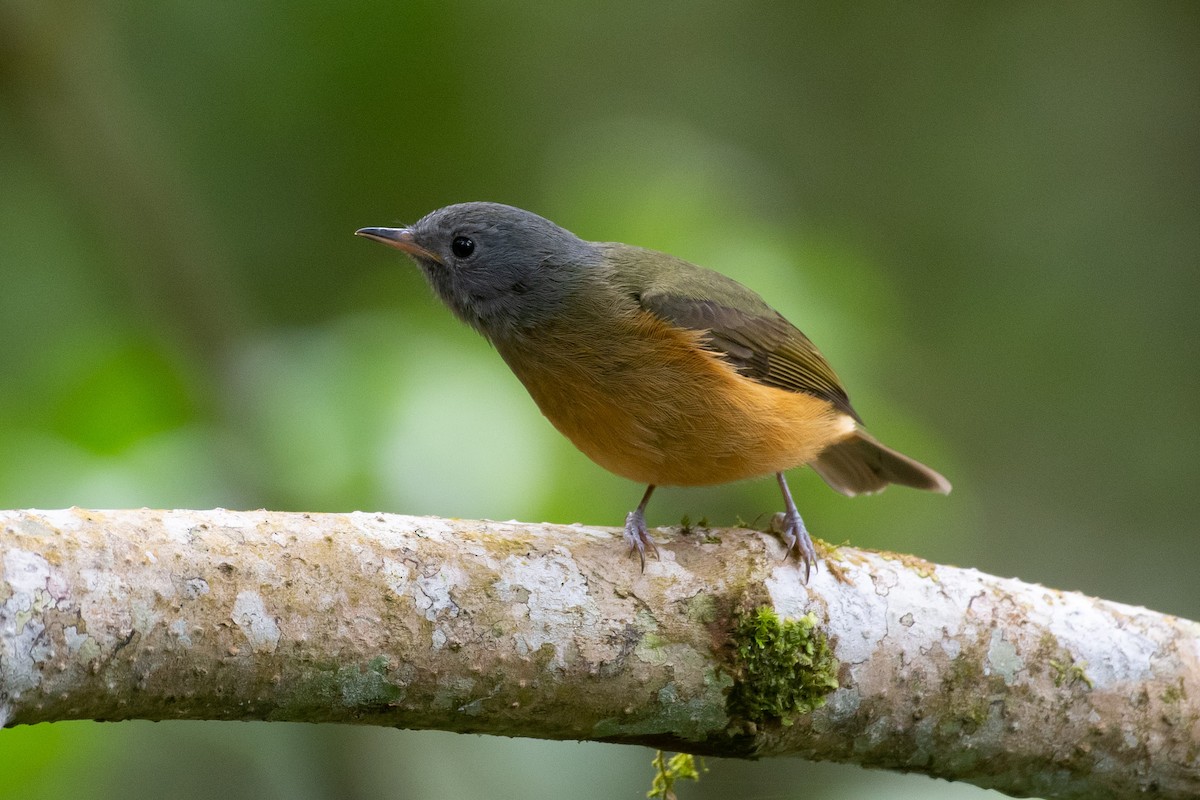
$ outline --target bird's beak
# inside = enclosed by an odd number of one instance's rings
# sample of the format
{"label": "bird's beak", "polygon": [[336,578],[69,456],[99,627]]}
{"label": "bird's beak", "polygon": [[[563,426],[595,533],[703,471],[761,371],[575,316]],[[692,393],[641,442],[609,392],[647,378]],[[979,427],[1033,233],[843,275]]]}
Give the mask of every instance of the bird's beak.
{"label": "bird's beak", "polygon": [[443,263],[439,256],[417,244],[411,231],[406,228],[367,227],[355,231],[355,235],[374,240],[398,249],[418,258],[429,260],[439,264]]}

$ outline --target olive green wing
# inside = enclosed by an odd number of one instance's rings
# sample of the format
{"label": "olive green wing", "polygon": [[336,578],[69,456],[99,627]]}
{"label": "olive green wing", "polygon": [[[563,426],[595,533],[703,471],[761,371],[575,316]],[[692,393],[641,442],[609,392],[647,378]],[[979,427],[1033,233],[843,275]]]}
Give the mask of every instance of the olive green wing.
{"label": "olive green wing", "polygon": [[790,391],[806,393],[828,401],[840,411],[861,422],[836,374],[812,342],[798,329],[772,308],[756,293],[726,276],[667,255],[630,247],[619,247],[618,272],[633,277],[628,286],[643,309],[667,321],[685,328],[704,332],[707,343],[726,358],[740,373],[763,384]]}

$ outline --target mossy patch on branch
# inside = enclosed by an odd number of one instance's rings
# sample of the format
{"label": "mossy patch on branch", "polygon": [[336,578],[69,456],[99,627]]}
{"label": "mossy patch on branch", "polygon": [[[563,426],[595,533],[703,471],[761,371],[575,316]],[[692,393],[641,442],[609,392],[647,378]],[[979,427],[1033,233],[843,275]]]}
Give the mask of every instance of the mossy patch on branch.
{"label": "mossy patch on branch", "polygon": [[731,716],[755,722],[777,721],[789,726],[797,715],[806,714],[824,705],[826,696],[838,687],[837,675],[839,665],[829,646],[827,636],[817,625],[816,615],[811,612],[795,620],[782,620],[770,606],[762,606],[738,618],[732,633],[734,684],[727,698],[727,711]]}

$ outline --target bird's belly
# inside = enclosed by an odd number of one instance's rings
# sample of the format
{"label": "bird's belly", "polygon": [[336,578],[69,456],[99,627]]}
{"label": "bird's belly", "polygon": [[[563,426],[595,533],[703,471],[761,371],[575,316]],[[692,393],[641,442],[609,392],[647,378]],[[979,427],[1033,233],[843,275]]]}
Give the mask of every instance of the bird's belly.
{"label": "bird's belly", "polygon": [[851,434],[855,422],[816,396],[769,387],[743,376],[719,356],[703,348],[700,332],[678,329],[647,315],[598,342],[571,335],[557,335],[552,346],[498,348],[547,418],[584,453],[607,470],[646,484],[691,486],[724,483],[781,471],[811,461],[828,445]]}

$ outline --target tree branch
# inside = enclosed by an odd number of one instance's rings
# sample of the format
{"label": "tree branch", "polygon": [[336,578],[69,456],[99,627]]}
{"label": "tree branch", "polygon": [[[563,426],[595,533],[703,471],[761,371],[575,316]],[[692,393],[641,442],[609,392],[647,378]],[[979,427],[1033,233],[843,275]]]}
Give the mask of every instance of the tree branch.
{"label": "tree branch", "polygon": [[[0,724],[9,725],[71,719],[247,719],[345,722],[547,738],[636,743],[703,754],[751,757],[790,755],[926,773],[1024,796],[1200,796],[1200,625],[1167,615],[887,553],[827,547],[820,570],[806,587],[774,538],[743,530],[659,534],[661,561],[649,561],[644,575],[624,554],[619,535],[607,529],[366,514],[71,509],[63,511],[0,511]],[[795,700],[800,682],[816,693]]]}

